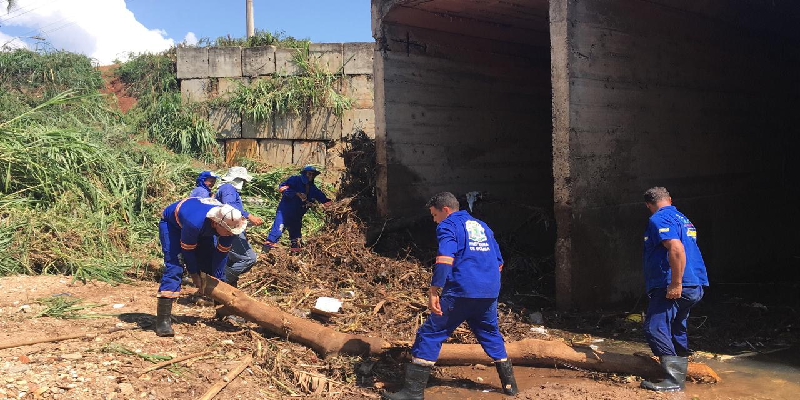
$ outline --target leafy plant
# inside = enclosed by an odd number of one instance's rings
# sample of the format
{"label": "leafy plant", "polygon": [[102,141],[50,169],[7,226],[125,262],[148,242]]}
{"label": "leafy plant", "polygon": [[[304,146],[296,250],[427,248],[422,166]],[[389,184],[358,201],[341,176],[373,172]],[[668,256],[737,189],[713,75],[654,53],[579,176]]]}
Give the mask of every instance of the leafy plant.
{"label": "leafy plant", "polygon": [[180,93],[166,93],[159,98],[153,108],[148,111],[146,119],[148,121],[147,132],[150,140],[162,144],[178,153],[194,155],[199,158],[208,159],[214,158],[212,152],[216,144],[216,133],[206,118],[201,115],[201,107],[183,104]]}
{"label": "leafy plant", "polygon": [[306,116],[315,109],[328,109],[340,118],[345,111],[351,108],[353,100],[338,92],[339,83],[343,75],[343,70],[333,73],[329,72],[320,66],[318,60],[313,59],[307,48],[297,50],[292,59],[298,70],[296,74],[275,76],[271,79],[260,79],[249,85],[239,84],[228,100],[220,100],[230,109],[253,121],[268,121],[283,116],[291,115],[296,116]]}
{"label": "leafy plant", "polygon": [[49,297],[37,299],[37,303],[44,305],[45,309],[36,316],[39,317],[44,316],[63,319],[84,319],[103,318],[111,315],[109,314],[83,314],[79,312],[86,309],[104,306],[100,304],[89,304],[79,305],[83,299],[62,296]]}

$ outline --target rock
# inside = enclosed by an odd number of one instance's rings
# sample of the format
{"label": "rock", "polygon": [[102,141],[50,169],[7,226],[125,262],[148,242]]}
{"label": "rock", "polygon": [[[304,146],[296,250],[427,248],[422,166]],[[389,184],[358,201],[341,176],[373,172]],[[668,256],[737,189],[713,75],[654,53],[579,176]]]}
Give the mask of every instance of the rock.
{"label": "rock", "polygon": [[10,374],[21,373],[26,371],[30,369],[30,366],[25,364],[19,364],[8,368],[6,372]]}
{"label": "rock", "polygon": [[135,390],[132,384],[128,383],[120,383],[118,386],[120,393],[124,395],[128,396],[132,395],[135,391]]}
{"label": "rock", "polygon": [[78,360],[83,358],[83,355],[80,353],[70,353],[61,355],[62,360],[63,359],[72,360]]}

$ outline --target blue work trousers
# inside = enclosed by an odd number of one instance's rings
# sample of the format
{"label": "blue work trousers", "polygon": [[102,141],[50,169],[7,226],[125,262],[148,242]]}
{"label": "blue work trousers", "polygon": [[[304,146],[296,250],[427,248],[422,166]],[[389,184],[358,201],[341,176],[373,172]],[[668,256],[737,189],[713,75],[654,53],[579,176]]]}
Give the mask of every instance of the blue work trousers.
{"label": "blue work trousers", "polygon": [[506,359],[507,355],[503,338],[498,328],[497,317],[497,298],[464,298],[445,296],[440,298],[440,305],[443,315],[439,316],[430,314],[423,325],[418,329],[411,353],[413,357],[434,362],[438,359],[442,344],[460,324],[466,321],[487,355],[494,360]]}
{"label": "blue work trousers", "polygon": [[235,287],[237,286],[240,275],[250,270],[257,260],[257,255],[248,242],[245,231],[233,238],[231,249],[228,254],[228,259],[225,271],[225,279],[227,283]]}
{"label": "blue work trousers", "polygon": [[282,235],[284,229],[288,230],[290,240],[301,238],[302,236],[301,230],[303,214],[300,210],[287,210],[280,208],[278,208],[276,215],[269,234],[266,240],[273,243],[278,243],[278,241]]}
{"label": "blue work trousers", "polygon": [[[178,256],[181,252],[180,240],[181,238],[181,233],[180,229],[169,225],[166,221],[161,220],[159,224],[159,237],[162,247],[165,267],[157,296],[162,297],[175,298],[179,297],[180,293],[183,271],[183,267],[179,264]],[[214,237],[201,237],[197,244],[195,251],[197,256],[197,270],[189,269],[189,273],[198,273],[202,271],[219,279],[224,279],[224,270],[212,271],[212,264],[213,250],[216,245]]]}
{"label": "blue work trousers", "polygon": [[691,308],[697,304],[703,296],[703,286],[688,286],[682,288],[681,298],[675,299],[666,299],[666,288],[655,288],[648,293],[649,304],[644,322],[644,331],[646,339],[654,355],[659,357],[664,356],[687,356],[688,352],[687,322]]}

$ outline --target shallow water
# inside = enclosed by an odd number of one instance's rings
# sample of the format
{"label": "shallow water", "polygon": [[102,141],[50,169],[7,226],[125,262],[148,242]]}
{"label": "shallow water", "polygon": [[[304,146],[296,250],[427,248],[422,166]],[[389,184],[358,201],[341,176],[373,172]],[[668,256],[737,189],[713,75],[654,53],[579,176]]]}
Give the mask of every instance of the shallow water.
{"label": "shallow water", "polygon": [[[656,394],[638,388],[639,382],[624,384],[603,381],[597,382],[583,372],[543,368],[515,367],[519,389],[524,394],[518,398],[543,399],[617,399],[720,400],[724,399],[771,400],[781,400],[800,399],[800,349],[794,348],[767,354],[738,357],[724,361],[700,358],[695,361],[707,363],[721,376],[722,382],[715,384],[699,384],[687,382],[685,392]],[[432,400],[509,399],[498,391],[499,383],[493,368],[478,370],[472,367],[445,367],[445,376],[455,376],[453,379],[434,380],[425,392],[425,398]],[[636,351],[647,352],[647,348],[640,343],[620,342],[601,343],[600,350],[631,354]]]}

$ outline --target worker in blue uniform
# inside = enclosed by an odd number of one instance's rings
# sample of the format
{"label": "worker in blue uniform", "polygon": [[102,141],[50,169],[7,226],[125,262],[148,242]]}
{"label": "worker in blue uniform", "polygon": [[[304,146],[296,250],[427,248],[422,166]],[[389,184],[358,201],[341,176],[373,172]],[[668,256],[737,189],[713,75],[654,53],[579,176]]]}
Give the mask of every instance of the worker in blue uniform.
{"label": "worker in blue uniform", "polygon": [[196,180],[196,187],[190,192],[189,197],[207,198],[212,197],[212,190],[218,178],[212,171],[202,171],[198,176]]}
{"label": "worker in blue uniform", "polygon": [[657,391],[676,391],[684,389],[690,351],[688,346],[687,321],[691,308],[697,304],[703,296],[705,287],[709,285],[705,264],[697,243],[697,230],[690,220],[673,206],[669,192],[664,187],[654,187],[644,192],[645,204],[651,214],[644,236],[644,250],[643,255],[644,275],[649,303],[644,324],[645,337],[654,355],[659,357],[661,366],[667,378],[659,382],[642,381],[641,388]]}
{"label": "worker in blue uniform", "polygon": [[493,359],[505,394],[514,395],[518,392],[511,362],[508,360],[503,337],[499,330],[497,320],[497,299],[500,288],[500,276],[503,266],[503,260],[492,230],[483,222],[473,217],[466,211],[461,211],[458,201],[451,192],[442,192],[433,196],[427,205],[434,220],[437,224],[438,253],[429,291],[428,307],[431,313],[422,326],[418,330],[411,350],[412,360],[406,367],[405,382],[401,391],[394,393],[383,392],[382,397],[393,400],[420,400],[424,398],[424,392],[430,372],[438,357],[442,344],[460,324],[466,321],[487,355]]}
{"label": "worker in blue uniform", "polygon": [[[241,197],[239,191],[243,188],[244,182],[250,182],[253,178],[244,167],[235,166],[230,168],[222,178],[225,183],[218,188],[216,198],[223,204],[228,204],[239,210],[244,217],[252,224],[256,226],[263,224],[262,218],[248,212],[244,209]],[[243,231],[234,238],[231,250],[229,253],[228,260],[225,272],[225,281],[236,288],[240,275],[250,270],[257,260],[257,255],[250,245],[247,239],[246,232]]]}
{"label": "worker in blue uniform", "polygon": [[187,198],[167,206],[162,213],[162,218],[159,224],[159,237],[163,250],[165,268],[157,295],[158,301],[155,331],[158,336],[173,336],[174,332],[171,326],[171,313],[173,302],[180,294],[183,269],[178,261],[178,254],[182,255],[188,271],[191,275],[203,272],[218,279],[224,279],[224,269],[233,236],[243,232],[248,222],[238,210],[229,205],[223,205],[214,199]]}
{"label": "worker in blue uniform", "polygon": [[319,188],[315,185],[314,180],[321,173],[314,167],[309,165],[302,168],[299,175],[292,176],[280,184],[278,189],[282,196],[276,211],[276,216],[268,236],[263,246],[263,251],[267,252],[276,247],[279,239],[283,233],[284,229],[288,230],[291,246],[290,250],[294,253],[299,252],[302,246],[302,234],[301,230],[303,216],[313,204],[318,203],[326,206],[332,203]]}

